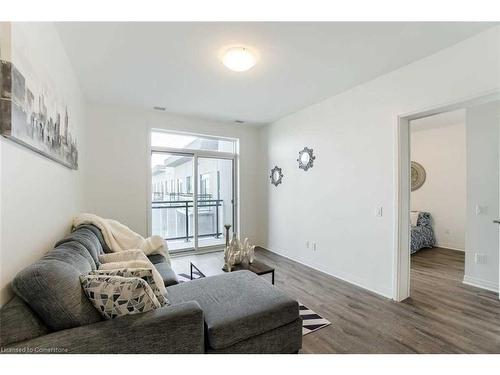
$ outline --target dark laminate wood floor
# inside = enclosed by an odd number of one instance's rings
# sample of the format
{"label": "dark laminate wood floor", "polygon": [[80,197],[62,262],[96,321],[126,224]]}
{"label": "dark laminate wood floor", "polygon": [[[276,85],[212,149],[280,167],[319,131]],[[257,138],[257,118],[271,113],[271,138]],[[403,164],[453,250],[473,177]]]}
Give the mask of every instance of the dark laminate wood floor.
{"label": "dark laminate wood floor", "polygon": [[[423,250],[412,256],[411,285],[411,298],[400,304],[262,249],[258,249],[256,258],[276,267],[276,286],[332,322],[331,326],[304,336],[302,353],[500,353],[500,304],[498,294],[462,284],[465,256],[460,252],[438,248]],[[189,257],[173,259],[173,266],[176,272],[186,272],[189,262]],[[196,256],[212,256],[208,254]]]}

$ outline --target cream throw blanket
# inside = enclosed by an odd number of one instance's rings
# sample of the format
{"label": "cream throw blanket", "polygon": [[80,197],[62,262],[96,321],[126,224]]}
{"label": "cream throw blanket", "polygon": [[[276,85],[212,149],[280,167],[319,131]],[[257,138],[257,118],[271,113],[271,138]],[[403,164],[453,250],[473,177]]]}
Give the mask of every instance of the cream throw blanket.
{"label": "cream throw blanket", "polygon": [[148,238],[144,238],[119,222],[111,219],[106,219],[93,214],[84,213],[74,218],[73,223],[73,228],[85,224],[90,224],[94,225],[100,229],[104,238],[104,240],[113,253],[132,249],[141,249],[147,256],[155,253],[163,255],[168,260],[167,246],[162,237],[154,235]]}

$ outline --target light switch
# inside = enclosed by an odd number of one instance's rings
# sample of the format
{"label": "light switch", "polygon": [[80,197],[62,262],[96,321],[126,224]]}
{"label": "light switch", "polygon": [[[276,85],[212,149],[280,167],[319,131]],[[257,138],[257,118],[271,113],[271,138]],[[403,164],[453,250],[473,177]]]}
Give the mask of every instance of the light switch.
{"label": "light switch", "polygon": [[375,213],[377,217],[382,217],[383,215],[383,207],[381,206],[376,208],[376,212]]}

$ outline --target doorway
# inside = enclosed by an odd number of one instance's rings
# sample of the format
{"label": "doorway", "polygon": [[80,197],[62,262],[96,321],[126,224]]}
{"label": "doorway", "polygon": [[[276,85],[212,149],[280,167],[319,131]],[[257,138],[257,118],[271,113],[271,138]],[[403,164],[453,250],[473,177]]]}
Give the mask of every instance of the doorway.
{"label": "doorway", "polygon": [[[426,118],[434,115],[457,110],[471,108],[500,101],[500,92],[489,93],[470,99],[427,110],[400,116],[398,120],[397,136],[398,140],[397,157],[397,171],[396,186],[397,196],[395,218],[395,237],[394,260],[394,300],[401,301],[410,297],[410,273],[411,225],[411,219],[410,215],[411,207],[411,186],[410,121]],[[498,258],[499,249],[497,228],[495,228],[496,243],[494,251],[489,261],[488,267],[496,272],[496,285],[490,285],[490,290],[495,289],[498,293],[498,272],[500,265]],[[481,216],[482,227],[490,226],[488,230],[491,234],[494,218],[489,216],[498,215],[498,180],[496,184],[497,194],[496,208],[490,206],[488,215]],[[498,162],[499,148],[496,144],[496,166],[491,166],[498,171]],[[469,254],[466,248],[466,264],[469,257],[478,258],[474,253]],[[479,208],[477,212],[481,212],[481,204],[475,203]],[[468,249],[476,251],[478,249]],[[479,262],[474,259],[474,263]],[[486,224],[489,219],[490,223]]]}
{"label": "doorway", "polygon": [[[460,109],[410,121],[411,190],[410,197],[410,267],[411,293],[426,291],[427,295],[431,294],[435,297],[443,290],[449,291],[461,286],[465,270],[465,247],[467,200],[467,148],[466,109]],[[432,290],[426,287],[432,284]],[[429,302],[433,298],[426,297]]]}

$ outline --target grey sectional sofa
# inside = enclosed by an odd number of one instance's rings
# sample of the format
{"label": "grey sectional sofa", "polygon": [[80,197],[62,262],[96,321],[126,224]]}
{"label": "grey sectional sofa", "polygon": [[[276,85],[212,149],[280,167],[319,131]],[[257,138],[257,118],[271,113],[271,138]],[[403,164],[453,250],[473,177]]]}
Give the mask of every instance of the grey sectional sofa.
{"label": "grey sectional sofa", "polygon": [[163,277],[171,305],[141,314],[125,316],[111,320],[104,320],[86,297],[80,285],[79,276],[97,268],[99,264],[98,255],[109,251],[98,228],[91,225],[85,225],[78,228],[67,238],[59,242],[41,259],[20,272],[11,283],[16,296],[0,309],[0,345],[2,353],[294,353],[300,351],[302,340],[302,324],[299,314],[298,303],[255,274],[245,271],[240,271],[178,284],[177,278],[168,260],[160,255],[152,255],[150,259]]}

